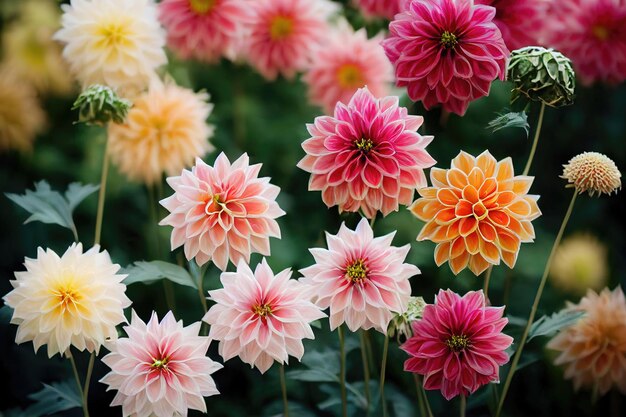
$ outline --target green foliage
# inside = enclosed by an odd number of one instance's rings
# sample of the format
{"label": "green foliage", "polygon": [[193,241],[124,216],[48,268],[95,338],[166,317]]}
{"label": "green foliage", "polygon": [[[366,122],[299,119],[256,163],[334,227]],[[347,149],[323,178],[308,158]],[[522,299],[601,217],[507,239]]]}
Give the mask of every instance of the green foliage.
{"label": "green foliage", "polygon": [[573,324],[579,320],[585,313],[581,311],[569,310],[566,309],[548,316],[546,315],[541,317],[532,324],[527,340],[527,342],[536,337],[541,336],[549,336],[553,335],[564,328]]}
{"label": "green foliage", "polygon": [[79,118],[78,122],[94,125],[104,125],[110,121],[122,124],[131,106],[131,102],[118,96],[109,86],[97,85],[92,85],[82,92],[72,106],[72,110],[79,109]]}
{"label": "green foliage", "polygon": [[139,282],[146,284],[151,284],[162,279],[167,279],[177,284],[197,289],[197,281],[193,279],[190,273],[185,269],[175,264],[162,261],[137,261],[121,271],[129,276],[122,281],[127,285]]}
{"label": "green foliage", "polygon": [[49,415],[74,408],[81,407],[81,397],[77,389],[74,381],[70,380],[64,380],[66,381],[56,382],[49,385],[45,383],[43,389],[30,395],[29,398],[37,402],[30,406],[24,411],[24,415],[30,417],[37,417]]}
{"label": "green foliage", "polygon": [[492,120],[488,123],[487,128],[494,132],[502,129],[509,128],[522,128],[526,132],[526,136],[528,137],[530,128],[527,115],[525,111],[521,111],[519,112],[510,112],[499,114],[496,118]]}

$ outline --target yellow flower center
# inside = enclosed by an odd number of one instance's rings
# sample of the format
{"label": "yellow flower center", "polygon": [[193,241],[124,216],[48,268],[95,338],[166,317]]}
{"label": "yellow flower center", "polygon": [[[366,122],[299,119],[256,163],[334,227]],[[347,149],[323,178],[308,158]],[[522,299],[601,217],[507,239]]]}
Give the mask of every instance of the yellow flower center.
{"label": "yellow flower center", "polygon": [[170,359],[169,357],[159,359],[153,358],[153,363],[151,364],[151,368],[159,370],[163,369],[167,370]]}
{"label": "yellow flower center", "polygon": [[211,11],[216,4],[217,0],[189,0],[190,8],[196,13],[200,15],[206,14]]}
{"label": "yellow flower center", "polygon": [[444,31],[441,36],[440,43],[442,45],[447,49],[451,49],[455,47],[458,43],[457,37],[455,34],[448,31]]}
{"label": "yellow flower center", "polygon": [[460,352],[469,347],[470,343],[468,337],[465,335],[453,335],[444,342],[452,351],[456,352]]}
{"label": "yellow flower center", "polygon": [[598,39],[603,41],[608,39],[610,35],[610,31],[604,26],[600,25],[596,25],[592,27],[592,32],[594,36]]}
{"label": "yellow flower center", "polygon": [[364,153],[366,153],[370,151],[374,146],[374,144],[372,140],[366,138],[362,138],[354,142],[358,150],[359,150]]}
{"label": "yellow flower center", "polygon": [[63,314],[64,313],[71,309],[75,309],[77,304],[79,303],[82,297],[81,297],[80,293],[71,282],[66,282],[57,287],[54,291],[53,289],[53,294],[56,298],[58,305],[62,310]]}
{"label": "yellow flower center", "polygon": [[264,318],[271,314],[272,314],[272,309],[270,305],[268,304],[257,304],[252,307],[252,310],[254,313],[262,318]]}
{"label": "yellow flower center", "polygon": [[367,267],[362,259],[358,259],[346,267],[346,277],[350,282],[355,283],[359,283],[367,278]]}
{"label": "yellow flower center", "polygon": [[129,46],[130,42],[129,38],[130,32],[127,25],[125,25],[121,22],[112,22],[98,27],[97,34],[100,38],[96,46],[101,48],[105,47]]}
{"label": "yellow flower center", "polygon": [[339,84],[342,88],[349,89],[353,89],[361,87],[365,84],[361,69],[357,66],[353,64],[343,64],[337,72],[337,77]]}
{"label": "yellow flower center", "polygon": [[287,37],[292,33],[293,29],[293,20],[285,16],[276,16],[271,20],[270,27],[270,36],[272,40],[279,40],[283,39]]}

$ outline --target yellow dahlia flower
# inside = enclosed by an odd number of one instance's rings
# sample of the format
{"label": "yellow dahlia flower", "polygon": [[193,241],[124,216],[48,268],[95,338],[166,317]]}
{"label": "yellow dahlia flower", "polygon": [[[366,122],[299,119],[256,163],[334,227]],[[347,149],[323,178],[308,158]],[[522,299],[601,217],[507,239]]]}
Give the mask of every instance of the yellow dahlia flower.
{"label": "yellow dahlia flower", "polygon": [[607,247],[596,238],[588,234],[577,234],[564,240],[558,248],[550,268],[550,277],[553,285],[563,291],[582,296],[590,289],[597,291],[604,287],[607,282]]}
{"label": "yellow dahlia flower", "polygon": [[208,103],[209,95],[204,92],[197,93],[169,82],[164,83],[153,82],[148,92],[137,97],[123,124],[110,124],[108,129],[110,154],[113,161],[121,171],[132,179],[152,184],[160,180],[163,172],[169,176],[179,175],[183,169],[192,165],[196,157],[200,157],[214,148],[207,140],[213,135],[213,125],[207,125],[206,120],[212,109],[212,104]]}
{"label": "yellow dahlia flower", "polygon": [[592,196],[597,193],[599,197],[603,193],[608,195],[621,189],[621,174],[613,160],[600,153],[594,152],[585,152],[574,157],[564,165],[563,173],[561,177],[568,181],[567,187],[574,187],[576,191],[580,194],[587,192]]}
{"label": "yellow dahlia flower", "polygon": [[115,274],[121,267],[112,263],[107,251],[100,252],[97,245],[84,253],[82,243],[73,243],[60,258],[53,250],[38,248],[37,259],[25,258],[26,271],[15,272],[16,280],[10,281],[14,289],[3,297],[6,304],[14,310],[11,323],[18,325],[16,344],[32,341],[36,352],[42,345],[47,345],[48,356],[51,357],[57,353],[65,354],[71,345],[80,350],[97,351],[106,340],[117,339],[116,325],[126,321],[122,310],[132,304],[125,294],[126,286],[121,282],[127,275]]}
{"label": "yellow dahlia flower", "polygon": [[166,63],[167,59],[163,48],[165,44],[165,34],[158,21],[156,5],[153,0],[71,0],[71,5],[63,5],[62,28],[55,34],[54,38],[65,43],[63,55],[70,64],[72,71],[84,87],[93,84],[104,84],[117,89],[123,94],[134,94],[148,86],[156,68]]}

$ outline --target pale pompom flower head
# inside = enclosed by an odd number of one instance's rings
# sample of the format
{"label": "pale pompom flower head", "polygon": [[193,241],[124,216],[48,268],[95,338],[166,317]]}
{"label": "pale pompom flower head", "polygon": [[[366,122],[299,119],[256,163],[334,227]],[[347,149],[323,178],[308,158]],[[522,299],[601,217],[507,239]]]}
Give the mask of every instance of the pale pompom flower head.
{"label": "pale pompom flower head", "polygon": [[428,390],[439,390],[448,401],[458,395],[470,395],[482,386],[491,382],[499,382],[499,368],[510,360],[505,350],[513,343],[513,338],[501,332],[509,320],[503,317],[504,307],[487,307],[483,291],[471,291],[461,296],[450,290],[440,290],[436,297],[435,303],[425,306],[422,319],[413,322],[413,336],[400,347],[411,356],[405,362],[403,370],[416,373],[424,376],[424,388]]}
{"label": "pale pompom flower head", "polygon": [[326,316],[316,305],[311,302],[308,290],[299,280],[290,279],[292,270],[286,269],[275,275],[263,257],[253,273],[247,264],[240,261],[235,272],[222,272],[221,277],[223,288],[209,292],[209,299],[216,302],[202,319],[211,326],[209,338],[219,341],[219,353],[226,361],[237,356],[244,362],[264,373],[276,362],[287,365],[290,355],[300,360],[304,353],[303,339],[315,339],[310,323]]}
{"label": "pale pompom flower head", "polygon": [[450,169],[432,168],[430,173],[432,186],[419,189],[420,198],[409,208],[415,216],[426,223],[417,237],[417,241],[430,240],[437,244],[434,255],[438,267],[447,261],[455,275],[467,267],[477,276],[491,265],[499,265],[501,260],[511,268],[515,266],[521,243],[533,242],[535,235],[532,221],[541,215],[537,202],[539,196],[527,194],[535,177],[515,175],[511,157],[498,161],[487,151],[476,157],[462,151],[452,161]]}
{"label": "pale pompom flower head", "polygon": [[577,193],[581,194],[587,192],[590,196],[606,194],[608,195],[621,189],[621,173],[613,161],[605,155],[595,152],[584,152],[571,159],[564,167],[562,178],[568,181],[567,187],[574,187]]}
{"label": "pale pompom flower head", "polygon": [[161,81],[153,80],[149,90],[136,97],[131,108],[122,123],[109,123],[108,128],[109,151],[113,162],[119,170],[130,178],[150,185],[161,181],[163,174],[170,176],[179,174],[184,169],[193,165],[195,158],[203,156],[215,148],[208,141],[213,135],[214,127],[205,123],[213,107],[206,92],[196,92],[176,85],[172,80]]}
{"label": "pale pompom flower head", "polygon": [[330,308],[330,327],[332,331],[344,323],[352,331],[373,328],[381,333],[386,334],[394,313],[404,313],[407,309],[411,291],[409,278],[421,273],[416,266],[404,262],[411,246],[395,247],[391,245],[395,232],[379,237],[374,237],[373,231],[366,219],[362,219],[354,231],[342,224],[337,235],[326,234],[328,249],[320,248],[309,249],[315,260],[315,264],[300,271],[304,277],[300,280],[309,286],[309,291],[317,305],[323,309]]}
{"label": "pale pompom flower head", "polygon": [[308,69],[303,78],[309,89],[309,98],[312,103],[322,106],[326,114],[332,114],[337,102],[348,103],[355,92],[360,88],[367,86],[370,92],[376,97],[381,97],[387,95],[393,79],[393,69],[380,44],[383,38],[381,34],[369,39],[364,28],[355,32],[347,21],[341,21],[330,37],[315,53],[316,58]]}
{"label": "pale pompom flower head", "polygon": [[337,103],[333,116],[321,116],[316,118],[313,124],[306,125],[311,137],[303,142],[302,146],[307,155],[298,163],[298,167],[312,174],[309,183],[309,191],[322,191],[322,198],[327,207],[338,206],[339,211],[356,212],[360,210],[370,219],[380,210],[384,216],[399,209],[399,205],[408,205],[412,202],[414,190],[426,186],[426,178],[423,170],[434,165],[435,161],[425,149],[434,137],[420,135],[417,130],[423,122],[423,117],[409,115],[407,109],[398,105],[398,98],[394,96],[375,98],[366,87],[358,90],[347,104]]}
{"label": "pale pompom flower head", "polygon": [[92,84],[104,84],[116,89],[123,95],[134,95],[145,88],[155,75],[155,70],[168,61],[163,48],[165,44],[165,33],[158,22],[156,5],[153,0],[71,0],[70,5],[63,5],[62,27],[53,37],[65,44],[63,55],[77,79],[85,87]]}
{"label": "pale pompom flower head", "polygon": [[354,3],[365,17],[369,19],[374,18],[384,18],[390,20],[392,20],[396,14],[400,12],[401,8],[401,3],[406,0],[353,0],[352,2]]}
{"label": "pale pompom flower head", "polygon": [[122,310],[132,304],[125,294],[126,286],[121,282],[127,275],[117,274],[121,266],[113,264],[107,251],[101,251],[98,245],[83,253],[82,243],[73,243],[60,258],[53,250],[38,248],[36,259],[25,258],[26,271],[15,272],[16,280],[10,281],[14,289],[3,297],[6,304],[14,310],[11,323],[18,325],[16,344],[32,341],[36,352],[42,345],[46,345],[49,358],[58,353],[62,355],[69,353],[70,345],[81,351],[98,352],[101,345],[106,341],[117,339],[116,325],[126,321]]}
{"label": "pale pompom flower head", "polygon": [[474,5],[472,0],[413,0],[405,4],[404,10],[396,16],[390,25],[390,36],[382,42],[387,55],[395,67],[396,85],[400,87],[407,87],[408,96],[414,101],[421,101],[427,110],[439,104],[446,110],[463,116],[470,102],[481,97],[488,95],[491,84],[497,78],[504,80],[506,75],[506,63],[509,53],[502,38],[501,32],[493,22],[496,10],[490,6]]}
{"label": "pale pompom flower head", "polygon": [[207,408],[203,397],[219,394],[211,374],[223,367],[206,356],[210,341],[208,337],[199,336],[201,322],[196,322],[184,328],[182,321],[176,321],[171,311],[160,321],[154,312],[146,325],[133,310],[130,325],[124,327],[128,336],[106,345],[112,351],[101,360],[112,370],[99,381],[109,386],[107,390],[118,390],[110,406],[122,406],[123,416],[144,417],[175,417],[187,415],[189,409],[197,410],[206,413]]}
{"label": "pale pompom flower head", "polygon": [[336,4],[327,0],[256,0],[246,4],[250,8],[251,14],[244,24],[245,37],[241,43],[241,54],[263,77],[269,80],[273,80],[280,74],[287,78],[293,78],[297,72],[305,70],[312,63],[314,50],[327,39],[327,33],[330,29],[328,19],[337,9]]}
{"label": "pale pompom flower head", "polygon": [[412,323],[423,316],[423,313],[426,303],[423,297],[415,297],[411,296],[408,303],[406,311],[402,313],[396,313],[389,325],[387,334],[391,339],[395,336],[397,341],[399,344],[406,340],[412,336]]}
{"label": "pale pompom flower head", "polygon": [[607,247],[595,237],[586,233],[574,235],[563,240],[556,252],[550,268],[550,277],[552,285],[565,292],[580,296],[584,295],[589,288],[597,292],[606,285],[608,278],[608,270]]}
{"label": "pale pompom flower head", "polygon": [[238,42],[241,36],[242,23],[249,14],[249,4],[244,0],[164,0],[159,5],[159,17],[167,32],[167,42],[170,49],[183,59],[193,58],[205,62],[216,62],[223,56],[234,59]]}
{"label": "pale pompom flower head", "polygon": [[599,395],[603,395],[613,388],[617,388],[622,394],[626,394],[626,300],[623,290],[619,286],[612,291],[605,287],[599,294],[589,289],[586,296],[577,304],[568,303],[567,310],[584,312],[586,314],[574,324],[564,329],[547,344],[548,348],[558,351],[559,355],[555,358],[555,364],[565,367],[564,378],[573,380],[576,391],[584,387],[592,389]]}
{"label": "pale pompom flower head", "polygon": [[4,67],[0,69],[0,153],[15,150],[23,152],[31,151],[37,134],[42,133],[45,127],[46,116],[37,97],[35,89],[29,84],[25,82],[11,69]]}
{"label": "pale pompom flower head", "polygon": [[545,19],[545,44],[562,52],[572,60],[576,73],[584,84],[588,85],[597,82],[612,84],[618,84],[626,80],[626,3],[622,0],[552,0],[548,14],[551,18]]}
{"label": "pale pompom flower head", "polygon": [[216,160],[214,166],[208,165],[198,158],[191,170],[184,170],[180,176],[166,178],[168,183],[174,191],[173,195],[160,202],[171,213],[158,224],[172,226],[171,244],[172,250],[184,245],[184,253],[188,260],[195,259],[200,266],[211,260],[223,272],[226,268],[229,260],[236,265],[242,260],[249,264],[251,252],[256,252],[266,256],[270,255],[269,237],[280,238],[281,234],[278,224],[275,219],[285,214],[275,201],[281,188],[269,183],[270,177],[258,177],[262,164],[249,165],[249,156],[245,153],[231,164],[225,154],[221,153]]}

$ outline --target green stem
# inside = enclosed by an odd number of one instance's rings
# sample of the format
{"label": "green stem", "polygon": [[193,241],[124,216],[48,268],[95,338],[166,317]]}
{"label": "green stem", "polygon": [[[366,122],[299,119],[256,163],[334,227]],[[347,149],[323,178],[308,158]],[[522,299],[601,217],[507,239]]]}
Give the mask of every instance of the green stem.
{"label": "green stem", "polygon": [[198,284],[197,282],[199,296],[205,314],[208,310],[205,294],[204,296],[203,283],[203,277],[201,274],[198,279]]}
{"label": "green stem", "polygon": [[460,417],[465,417],[466,415],[466,396],[462,394],[460,397]]}
{"label": "green stem", "polygon": [[288,399],[287,397],[286,380],[285,375],[284,364],[281,364],[280,369],[280,380],[284,410],[284,417],[289,417]]}
{"label": "green stem", "polygon": [[384,387],[385,381],[386,367],[388,351],[389,343],[389,337],[385,334],[381,364],[380,379],[380,397],[383,414],[383,417],[387,417],[387,405],[385,399]]}
{"label": "green stem", "polygon": [[376,212],[370,221],[370,226],[373,230],[374,226],[374,225],[376,221],[377,216],[377,212]]}
{"label": "green stem", "polygon": [[338,332],[339,341],[340,359],[340,381],[341,389],[342,411],[342,416],[347,417],[347,405],[346,382],[346,361],[344,337],[342,327],[341,325],[337,328]]}
{"label": "green stem", "polygon": [[365,338],[365,330],[360,330],[359,334],[361,347],[361,354],[363,367],[365,388],[365,395],[367,403],[367,409],[366,414],[369,415],[369,409],[371,401],[369,382],[370,384],[370,375],[366,343]]}
{"label": "green stem", "polygon": [[413,375],[416,387],[418,397],[418,401],[423,401],[420,406],[424,406],[426,414],[421,415],[424,416],[433,417],[432,411],[425,391],[420,377],[414,372]]}
{"label": "green stem", "polygon": [[[95,354],[93,351],[90,356],[85,382],[83,390],[83,402],[85,407],[85,411],[87,409],[88,397],[89,390],[91,377],[92,375],[95,358]],[[84,416],[88,417],[88,413]]]}
{"label": "green stem", "polygon": [[420,416],[423,417],[427,417],[425,404],[424,401],[420,387],[420,383],[418,377],[416,373],[412,373],[413,378],[415,383],[416,393],[416,395],[420,412]]}
{"label": "green stem", "polygon": [[527,163],[523,172],[523,175],[527,175],[529,173],[532,162],[536,151],[539,138],[541,131],[546,105],[542,102],[539,115],[536,129],[534,137],[533,142]]}
{"label": "green stem", "polygon": [[491,276],[493,268],[493,265],[490,265],[487,270],[486,270],[484,279],[483,288],[484,297],[487,302],[488,299],[488,293],[490,281]]}
{"label": "green stem", "polygon": [[81,383],[79,375],[76,364],[74,360],[73,356],[69,350],[68,351],[67,356],[70,361],[72,368],[73,373],[82,402],[82,408],[84,417],[89,417],[89,413],[88,411],[86,397],[84,393],[83,386]]}
{"label": "green stem", "polygon": [[554,255],[561,241],[563,234],[572,212],[578,194],[575,190],[551,250],[530,312],[529,317],[514,357],[504,385],[496,413],[496,417],[500,416],[513,376],[515,372],[521,356],[531,327],[533,323],[547,278]]}
{"label": "green stem", "polygon": [[96,223],[95,227],[94,240],[94,246],[99,244],[101,239],[101,234],[103,219],[104,205],[106,194],[106,189],[108,173],[109,161],[109,143],[108,139],[106,139],[104,152],[102,166],[101,177],[98,201]]}

